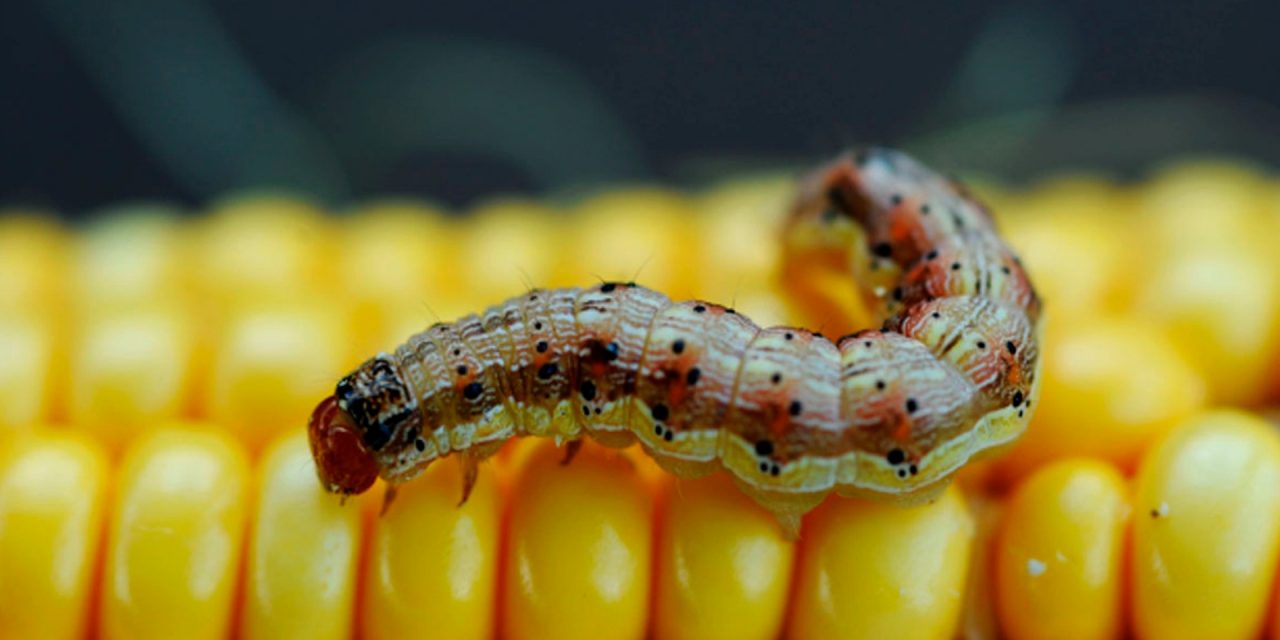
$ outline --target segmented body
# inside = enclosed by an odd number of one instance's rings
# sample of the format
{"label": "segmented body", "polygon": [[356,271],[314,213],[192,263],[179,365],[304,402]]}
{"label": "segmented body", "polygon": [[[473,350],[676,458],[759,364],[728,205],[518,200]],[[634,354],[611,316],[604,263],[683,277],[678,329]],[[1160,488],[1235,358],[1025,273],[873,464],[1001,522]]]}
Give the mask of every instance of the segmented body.
{"label": "segmented body", "polygon": [[865,244],[866,264],[852,265],[885,318],[883,327],[846,336],[836,342],[797,327],[760,328],[731,309],[701,301],[672,302],[662,294],[633,284],[608,283],[585,289],[536,290],[456,322],[432,326],[390,354],[379,354],[338,384],[336,405],[352,417],[381,477],[393,484],[409,480],[436,458],[460,454],[472,465],[511,437],[531,435],[574,441],[586,435],[614,447],[638,442],[664,467],[685,478],[726,468],[745,490],[791,526],[831,490],[911,501],[930,498],[973,456],[1012,442],[1024,430],[1036,389],[1038,300],[1017,259],[999,239],[985,210],[954,184],[895,151],[872,150],[838,160],[807,182],[788,225],[818,236],[835,225],[854,225]]}

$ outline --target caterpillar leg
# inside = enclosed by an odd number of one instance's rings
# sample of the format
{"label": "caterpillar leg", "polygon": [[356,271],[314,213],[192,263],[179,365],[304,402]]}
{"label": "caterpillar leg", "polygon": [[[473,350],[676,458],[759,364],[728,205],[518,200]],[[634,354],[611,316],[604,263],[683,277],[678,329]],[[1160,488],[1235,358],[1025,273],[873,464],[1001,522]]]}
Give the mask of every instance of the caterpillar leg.
{"label": "caterpillar leg", "polygon": [[473,488],[477,480],[478,474],[479,461],[477,457],[467,452],[457,456],[462,475],[462,494],[458,506],[460,507],[466,503]]}
{"label": "caterpillar leg", "polygon": [[383,499],[379,514],[381,516],[385,515],[388,511],[397,494],[398,489],[398,485],[387,483]]}
{"label": "caterpillar leg", "polygon": [[583,442],[580,438],[577,440],[573,440],[566,443],[565,452],[560,464],[563,466],[569,465],[582,448]]}

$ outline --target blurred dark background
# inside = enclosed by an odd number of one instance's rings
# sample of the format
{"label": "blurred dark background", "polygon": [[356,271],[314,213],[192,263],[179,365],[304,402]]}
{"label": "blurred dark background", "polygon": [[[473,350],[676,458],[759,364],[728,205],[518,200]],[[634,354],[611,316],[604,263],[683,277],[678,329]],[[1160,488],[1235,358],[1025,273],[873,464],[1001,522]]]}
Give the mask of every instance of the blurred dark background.
{"label": "blurred dark background", "polygon": [[334,204],[389,193],[428,195],[455,204],[502,191],[548,192],[607,182],[653,180],[690,184],[731,172],[798,165],[852,143],[901,144],[944,166],[1017,180],[1048,170],[1086,166],[1124,175],[1174,153],[1231,153],[1270,163],[1280,161],[1279,3],[1086,1],[1064,4],[1006,2],[600,3],[316,3],[174,0],[8,0],[1,10],[0,203],[33,203],[73,212],[122,200],[162,198],[195,205],[230,189],[266,185],[294,187]]}

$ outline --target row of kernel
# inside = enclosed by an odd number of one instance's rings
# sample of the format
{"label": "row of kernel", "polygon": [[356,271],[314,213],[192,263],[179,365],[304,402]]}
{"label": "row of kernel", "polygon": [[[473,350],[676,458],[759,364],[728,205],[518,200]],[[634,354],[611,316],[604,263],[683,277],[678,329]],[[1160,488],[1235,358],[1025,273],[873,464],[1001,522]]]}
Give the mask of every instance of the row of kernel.
{"label": "row of kernel", "polygon": [[[157,205],[130,205],[108,211],[75,236],[45,217],[0,211],[0,346],[8,356],[0,364],[0,430],[58,421],[93,428],[113,449],[128,441],[145,424],[181,417],[198,417],[229,425],[261,443],[274,433],[258,426],[305,414],[287,395],[277,404],[230,398],[237,387],[296,392],[310,402],[319,387],[367,356],[389,348],[437,319],[453,319],[504,298],[526,286],[584,285],[598,277],[638,279],[675,295],[733,299],[765,321],[779,321],[785,311],[772,295],[772,251],[740,252],[733,237],[765,245],[774,219],[784,211],[788,184],[775,181],[717,188],[694,200],[658,190],[623,191],[585,200],[568,215],[522,199],[494,200],[460,220],[426,204],[406,200],[371,203],[342,218],[330,218],[305,201],[267,194],[232,198],[214,204],[210,216],[183,221],[177,211]],[[731,219],[743,228],[737,235],[721,233]],[[654,243],[634,243],[639,229],[654,237]],[[557,251],[564,244],[591,250]]]}
{"label": "row of kernel", "polygon": [[[1258,638],[1271,610],[1280,610],[1280,600],[1269,602],[1276,581],[1280,536],[1280,435],[1261,418],[1236,411],[1212,411],[1186,420],[1146,453],[1131,489],[1113,465],[1092,459],[1068,459],[1041,468],[1019,485],[1006,505],[994,542],[994,596],[1003,635],[1012,638],[1116,638],[1127,628],[1141,638]],[[1271,634],[1280,639],[1280,625]],[[1126,620],[1126,604],[1133,612]]]}
{"label": "row of kernel", "polygon": [[[905,510],[854,501],[836,501],[812,517],[798,555],[770,518],[720,477],[678,486],[631,453],[610,452],[590,444],[570,467],[561,465],[562,451],[545,441],[531,441],[509,457],[508,466],[486,466],[471,499],[459,509],[460,480],[451,465],[438,465],[404,490],[386,516],[375,519],[375,500],[341,506],[317,487],[303,437],[291,435],[269,448],[253,478],[245,452],[223,433],[194,424],[158,430],[127,449],[112,484],[103,450],[73,432],[40,432],[10,448],[0,468],[0,637],[78,637],[89,627],[105,638],[224,637],[235,628],[245,637],[400,637],[430,633],[434,637],[643,637],[651,625],[665,637],[775,637],[784,630],[794,637],[824,637],[832,633],[870,637],[913,620],[919,637],[945,637],[956,624],[972,525],[956,490],[928,509]],[[792,579],[798,596],[788,603]]]}

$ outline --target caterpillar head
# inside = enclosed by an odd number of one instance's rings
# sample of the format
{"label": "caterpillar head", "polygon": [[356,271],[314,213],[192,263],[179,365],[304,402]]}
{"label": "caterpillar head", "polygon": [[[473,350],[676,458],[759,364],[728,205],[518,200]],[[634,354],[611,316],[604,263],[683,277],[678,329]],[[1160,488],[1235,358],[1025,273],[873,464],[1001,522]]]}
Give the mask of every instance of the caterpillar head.
{"label": "caterpillar head", "polygon": [[410,431],[416,434],[418,416],[416,399],[402,380],[389,357],[381,355],[368,361],[339,382],[334,394],[324,399],[313,412],[308,425],[310,445],[321,483],[331,493],[356,494],[367,490],[376,480],[381,466],[378,461],[379,454],[386,454],[389,442],[403,440],[393,436]]}

